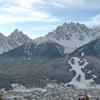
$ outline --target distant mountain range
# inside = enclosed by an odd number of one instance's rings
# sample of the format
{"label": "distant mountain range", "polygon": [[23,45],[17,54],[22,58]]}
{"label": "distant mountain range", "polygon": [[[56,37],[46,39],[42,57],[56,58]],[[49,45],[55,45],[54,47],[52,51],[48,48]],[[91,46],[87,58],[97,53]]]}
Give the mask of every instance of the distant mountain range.
{"label": "distant mountain range", "polygon": [[49,32],[48,34],[43,37],[40,37],[33,40],[31,39],[21,31],[17,30],[19,29],[14,30],[14,32],[12,32],[8,37],[4,36],[1,32],[0,35],[0,54],[3,54],[1,53],[6,52],[15,48],[25,43],[33,41],[37,43],[38,44],[44,43],[48,41],[53,41],[61,45],[65,48],[64,52],[66,53],[70,53],[76,49],[77,48],[95,39],[100,36],[100,27],[96,27],[96,26],[92,28],[89,28],[87,27],[83,24],[76,23],[70,22],[72,23],[65,23],[61,26],[58,26],[53,32]]}
{"label": "distant mountain range", "polygon": [[[0,87],[7,87],[11,88],[10,84],[17,82],[27,87],[38,86],[43,86],[47,84],[45,83],[52,82],[62,83],[71,84],[77,86],[80,88],[83,87],[83,88],[92,87],[97,87],[100,83],[100,72],[99,74],[100,68],[100,62],[99,64],[100,56],[100,27],[94,27],[91,29],[87,28],[85,25],[77,23],[73,23],[67,24],[65,23],[61,26],[57,27],[57,29],[52,32],[49,33],[43,37],[38,38],[33,40],[30,39],[25,35],[17,30],[16,30],[8,37],[6,37],[1,34],[2,38],[1,36],[0,38],[7,39],[14,41],[13,43],[14,43],[18,44],[11,50],[0,55],[0,73],[1,77],[0,78],[2,83],[8,82],[8,84],[0,84]],[[5,42],[8,43],[8,42],[9,41]]]}

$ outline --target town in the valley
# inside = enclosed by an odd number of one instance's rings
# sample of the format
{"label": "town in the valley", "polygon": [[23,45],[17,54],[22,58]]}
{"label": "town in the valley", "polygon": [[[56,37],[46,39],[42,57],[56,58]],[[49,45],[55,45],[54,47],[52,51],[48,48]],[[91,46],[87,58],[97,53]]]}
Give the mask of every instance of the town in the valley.
{"label": "town in the valley", "polygon": [[[23,86],[18,84],[14,84],[13,86],[13,90],[5,91],[3,88],[1,91],[1,96],[2,96],[0,100],[86,100],[86,99],[93,100],[99,100],[100,98],[100,89],[96,88],[84,89],[80,89],[71,85],[66,85],[62,83],[63,84],[47,84],[49,85],[45,88],[35,88],[27,89]],[[87,98],[85,99],[85,97],[89,97]]]}

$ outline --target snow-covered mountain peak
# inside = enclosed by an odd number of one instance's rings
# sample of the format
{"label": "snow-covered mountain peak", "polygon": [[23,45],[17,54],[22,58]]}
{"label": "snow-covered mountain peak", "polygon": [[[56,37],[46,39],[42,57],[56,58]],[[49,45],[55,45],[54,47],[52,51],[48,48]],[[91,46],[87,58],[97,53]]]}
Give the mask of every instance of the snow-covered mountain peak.
{"label": "snow-covered mountain peak", "polygon": [[83,24],[76,23],[70,22],[72,23],[65,23],[61,26],[58,26],[54,31],[49,33],[45,36],[44,37],[44,41],[46,37],[47,40],[52,40],[65,47],[66,47],[66,48],[65,52],[68,53],[69,53],[76,49],[76,48],[81,46],[87,43],[92,39],[92,35],[90,34],[92,34],[92,30],[87,27]]}
{"label": "snow-covered mountain peak", "polygon": [[86,39],[85,38],[85,36],[89,36],[91,31],[91,29],[90,29],[83,24],[76,23],[70,22],[72,23],[67,23],[69,24],[65,23],[61,26],[59,26],[55,29],[57,30],[54,30],[54,31],[47,34],[48,37],[51,37],[57,40],[72,40],[73,35],[75,37],[77,37],[77,39],[82,40]]}
{"label": "snow-covered mountain peak", "polygon": [[1,53],[6,52],[19,46],[27,42],[32,41],[30,40],[32,39],[28,38],[29,37],[24,34],[22,33],[24,32],[22,32],[17,29],[15,30],[10,34],[12,35],[7,36],[9,37],[2,35],[4,34],[0,33],[0,54],[3,54]]}
{"label": "snow-covered mountain peak", "polygon": [[20,36],[21,34],[25,34],[17,29],[16,29],[10,34],[9,38],[11,36]]}
{"label": "snow-covered mountain peak", "polygon": [[26,35],[21,31],[20,31],[17,29],[15,29],[11,34],[11,35],[8,36],[10,37],[19,36]]}
{"label": "snow-covered mountain peak", "polygon": [[97,27],[98,26],[93,26],[92,28],[94,31]]}
{"label": "snow-covered mountain peak", "polygon": [[65,53],[67,53],[67,54],[73,51],[77,48],[95,39],[99,36],[100,36],[100,27],[89,28],[83,24],[78,23],[74,23],[73,22],[69,23],[65,23],[62,25],[57,27],[53,32],[49,32],[48,34],[44,36],[33,40],[37,45],[42,43],[46,43],[48,41],[50,42],[51,41],[55,42],[65,47]]}
{"label": "snow-covered mountain peak", "polygon": [[18,33],[20,31],[17,29],[15,29],[14,32]]}
{"label": "snow-covered mountain peak", "polygon": [[9,37],[11,39],[16,42],[18,46],[21,45],[26,42],[30,42],[32,40],[30,38],[21,31],[20,31],[17,29],[13,31]]}

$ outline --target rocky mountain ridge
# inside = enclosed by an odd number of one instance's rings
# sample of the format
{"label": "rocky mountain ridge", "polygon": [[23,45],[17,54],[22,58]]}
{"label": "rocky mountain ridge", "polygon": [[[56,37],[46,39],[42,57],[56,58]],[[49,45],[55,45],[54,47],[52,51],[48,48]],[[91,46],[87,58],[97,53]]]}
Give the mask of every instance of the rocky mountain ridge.
{"label": "rocky mountain ridge", "polygon": [[27,42],[30,42],[32,40],[22,32],[17,29],[15,31],[10,34],[12,35],[7,36],[9,37],[2,35],[4,34],[0,33],[0,54],[1,54],[8,51],[13,49]]}
{"label": "rocky mountain ridge", "polygon": [[28,42],[32,41],[37,43],[38,44],[44,43],[48,41],[53,41],[61,45],[65,48],[64,52],[68,54],[69,53],[70,53],[76,49],[77,48],[97,38],[98,37],[100,37],[100,27],[96,27],[96,26],[92,28],[89,28],[83,24],[76,23],[70,22],[72,23],[65,23],[61,26],[58,26],[53,32],[49,32],[49,33],[42,37],[37,38],[33,40],[29,38],[29,37],[22,33],[24,32],[20,31],[17,29],[13,32],[12,32],[10,36],[6,37],[1,35],[0,37],[2,41],[0,45],[1,45],[1,47],[0,54],[4,52],[6,52],[19,46],[27,42]]}
{"label": "rocky mountain ridge", "polygon": [[65,23],[61,26],[58,26],[53,32],[49,32],[46,36],[35,39],[34,41],[37,41],[39,43],[43,43],[43,42],[51,40],[56,42],[61,45],[65,47],[65,53],[67,53],[67,54],[72,52],[73,51],[77,48],[97,38],[98,37],[100,37],[100,27],[96,27],[90,28],[87,27],[83,24],[76,23],[70,22],[72,23]]}

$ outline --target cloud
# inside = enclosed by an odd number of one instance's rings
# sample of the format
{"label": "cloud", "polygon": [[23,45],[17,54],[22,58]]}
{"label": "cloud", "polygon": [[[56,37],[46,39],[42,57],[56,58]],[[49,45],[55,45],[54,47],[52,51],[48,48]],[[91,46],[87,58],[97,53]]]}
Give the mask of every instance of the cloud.
{"label": "cloud", "polygon": [[49,3],[54,7],[63,8],[67,9],[65,8],[70,9],[74,8],[75,9],[74,7],[76,6],[76,7],[83,3],[83,0],[52,0],[54,1],[49,0],[47,0],[51,2]]}
{"label": "cloud", "polygon": [[77,0],[79,1],[75,0],[62,0],[64,3],[72,5],[82,4],[84,1],[85,0]]}
{"label": "cloud", "polygon": [[56,7],[61,9],[63,13],[63,9],[69,10],[67,9],[74,9],[72,10],[77,9],[100,9],[99,3],[100,5],[100,0],[90,0],[92,1],[88,0],[58,0],[60,1],[56,0],[0,0],[0,5],[1,3],[0,10],[0,23],[4,23],[21,22],[26,22],[30,21],[29,22],[33,21],[34,23],[34,21],[41,22],[49,23],[52,22],[62,22],[63,19],[58,16],[54,13],[53,12],[53,11],[55,8]]}
{"label": "cloud", "polygon": [[44,0],[20,0],[22,1],[18,0],[6,0],[9,1],[9,3],[7,2],[6,6],[4,1],[4,3],[1,4],[4,5],[4,6],[0,7],[0,23],[4,23],[17,22],[23,22],[32,21],[47,22],[47,23],[50,22],[57,22],[61,20],[59,19],[51,14],[52,13],[49,13],[45,11],[40,11],[36,9],[34,4],[38,3],[42,4],[46,4],[46,3],[42,1]]}
{"label": "cloud", "polygon": [[39,3],[40,4],[45,4],[47,3],[42,0],[8,0],[16,3],[17,3],[21,6],[27,8],[33,8],[33,4]]}
{"label": "cloud", "polygon": [[55,6],[62,8],[65,8],[65,6],[59,3],[53,2],[52,4]]}
{"label": "cloud", "polygon": [[100,20],[100,14],[96,15],[96,16],[91,18],[91,20]]}
{"label": "cloud", "polygon": [[[83,10],[86,9],[100,9],[100,0],[53,0],[51,3],[51,5],[61,8],[70,9],[74,9],[72,10],[77,9]],[[48,0],[50,1],[52,0]]]}
{"label": "cloud", "polygon": [[87,25],[90,26],[100,25],[100,14],[99,14],[94,17],[90,18],[90,20],[89,21],[81,22],[82,23]]}
{"label": "cloud", "polygon": [[[60,20],[56,18],[54,18],[50,17],[52,16],[48,17],[40,13],[41,16],[27,16],[29,17],[25,16],[26,17],[22,16],[18,16],[6,15],[7,14],[3,15],[0,15],[0,22],[1,24],[10,23],[15,22],[13,23],[18,22],[31,22],[32,21],[37,22],[41,22],[48,23],[49,21],[49,23],[53,22],[57,22],[60,21]],[[38,15],[39,15],[39,14],[38,13]]]}

